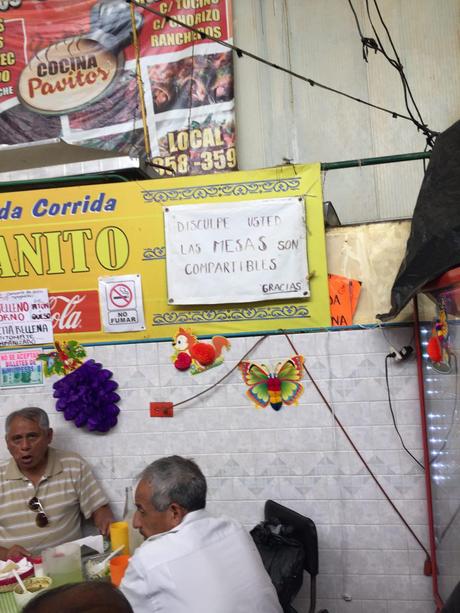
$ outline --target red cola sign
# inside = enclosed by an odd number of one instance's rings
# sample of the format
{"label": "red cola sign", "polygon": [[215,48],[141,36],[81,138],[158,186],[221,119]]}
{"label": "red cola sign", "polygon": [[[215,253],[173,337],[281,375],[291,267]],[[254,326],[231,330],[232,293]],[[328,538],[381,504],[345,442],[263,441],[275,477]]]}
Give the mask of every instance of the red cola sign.
{"label": "red cola sign", "polygon": [[87,291],[69,292],[49,293],[49,300],[54,333],[92,332],[101,330],[101,325],[98,293],[97,289]]}

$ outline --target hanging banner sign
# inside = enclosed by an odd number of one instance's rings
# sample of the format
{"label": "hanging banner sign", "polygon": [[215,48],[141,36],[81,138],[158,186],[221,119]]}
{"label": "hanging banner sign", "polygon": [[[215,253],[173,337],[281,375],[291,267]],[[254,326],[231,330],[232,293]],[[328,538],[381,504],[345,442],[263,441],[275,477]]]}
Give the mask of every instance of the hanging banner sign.
{"label": "hanging banner sign", "polygon": [[[320,172],[319,163],[212,175],[97,185],[87,185],[6,193],[0,197],[0,282],[3,291],[18,292],[25,288],[48,288],[51,319],[34,319],[34,325],[52,325],[58,341],[71,339],[83,343],[172,338],[179,328],[192,329],[195,336],[229,336],[236,334],[325,327],[330,325],[330,318]],[[192,228],[175,233],[177,239],[165,244],[164,207],[179,220],[228,218],[228,228]],[[213,258],[204,262],[220,262],[214,271],[185,275],[185,263],[202,264],[199,253],[180,254],[182,248],[196,244],[211,250]],[[24,323],[0,318],[1,345],[16,345],[15,326]],[[167,278],[167,260],[175,248],[179,253],[175,264],[182,277],[192,277],[184,290],[174,278]],[[45,340],[29,336],[30,342],[51,343],[52,329]],[[168,302],[178,296],[183,304]],[[0,314],[4,318],[10,315],[4,307]],[[196,296],[202,301],[184,304]],[[186,208],[194,212],[186,217]],[[187,232],[190,240],[182,240]]]}
{"label": "hanging banner sign", "polygon": [[142,294],[141,279],[140,275],[130,275],[128,276],[100,277],[99,281],[99,292],[103,322],[103,327],[106,332],[121,332],[145,330],[145,325]]}
{"label": "hanging banner sign", "polygon": [[36,289],[11,292],[0,292],[0,345],[4,346],[25,345],[41,345],[53,342],[53,333],[47,289]]}
{"label": "hanging banner sign", "polygon": [[[145,122],[154,161],[174,171],[175,175],[191,175],[236,169],[232,51],[190,30],[190,26],[223,41],[231,41],[231,0],[174,0],[166,2],[141,1],[147,8],[135,7],[133,23],[130,6],[125,0],[0,0],[0,146],[60,137],[67,142],[130,154],[144,154],[144,130],[136,69],[136,51],[133,45],[133,24],[137,31],[140,70],[145,108]],[[166,15],[175,18],[179,23],[167,21]]]}
{"label": "hanging banner sign", "polygon": [[290,299],[309,297],[306,233],[305,206],[303,198],[277,198],[277,199],[189,206],[164,207],[168,293],[169,304],[209,304],[250,302],[271,299]]}
{"label": "hanging banner sign", "polygon": [[32,386],[43,384],[43,373],[41,361],[36,361],[38,356],[43,350],[33,350],[32,349],[17,351],[6,351],[0,352],[0,388]]}

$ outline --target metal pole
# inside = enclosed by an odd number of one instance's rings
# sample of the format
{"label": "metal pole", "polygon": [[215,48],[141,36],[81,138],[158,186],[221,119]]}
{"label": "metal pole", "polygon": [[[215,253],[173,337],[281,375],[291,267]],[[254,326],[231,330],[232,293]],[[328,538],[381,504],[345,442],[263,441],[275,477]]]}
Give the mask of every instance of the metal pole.
{"label": "metal pole", "polygon": [[425,474],[425,483],[427,499],[427,509],[428,521],[429,541],[431,560],[431,568],[426,568],[425,574],[431,574],[433,595],[437,612],[441,610],[443,603],[439,591],[435,533],[434,528],[433,500],[431,482],[430,457],[428,443],[428,438],[426,412],[423,367],[423,358],[420,337],[420,327],[417,294],[413,297],[414,317],[414,331],[416,350],[417,369],[420,407],[421,424]]}
{"label": "metal pole", "polygon": [[404,154],[399,154],[388,156],[383,156],[336,162],[325,163],[321,163],[321,170],[327,171],[331,170],[348,168],[382,164],[409,161],[413,161],[423,159],[429,159],[431,155],[431,151],[427,151],[423,152],[419,152]]}

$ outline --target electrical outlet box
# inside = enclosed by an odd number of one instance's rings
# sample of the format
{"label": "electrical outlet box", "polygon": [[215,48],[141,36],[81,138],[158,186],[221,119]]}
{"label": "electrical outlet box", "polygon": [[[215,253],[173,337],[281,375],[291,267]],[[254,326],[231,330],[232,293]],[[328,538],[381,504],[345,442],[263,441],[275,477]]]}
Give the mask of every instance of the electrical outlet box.
{"label": "electrical outlet box", "polygon": [[173,402],[150,402],[150,417],[173,417]]}

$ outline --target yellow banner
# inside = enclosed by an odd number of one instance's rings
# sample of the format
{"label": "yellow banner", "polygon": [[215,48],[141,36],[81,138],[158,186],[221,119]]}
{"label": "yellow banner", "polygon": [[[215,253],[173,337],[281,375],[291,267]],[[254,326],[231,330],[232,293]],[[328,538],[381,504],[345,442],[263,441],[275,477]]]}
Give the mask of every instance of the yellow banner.
{"label": "yellow banner", "polygon": [[[49,290],[55,336],[89,343],[150,339],[170,339],[180,327],[190,328],[197,336],[246,334],[330,326],[328,285],[320,172],[319,163],[206,176],[48,189],[3,194],[0,203],[0,291],[45,288]],[[307,243],[311,298],[286,301],[271,301],[248,304],[177,307],[168,304],[166,278],[166,254],[163,221],[163,207],[188,204],[230,202],[287,197],[303,197],[306,205]],[[146,330],[134,332],[108,333],[102,330],[98,296],[98,278],[110,276],[141,275]],[[222,297],[227,289],[222,286]]]}

